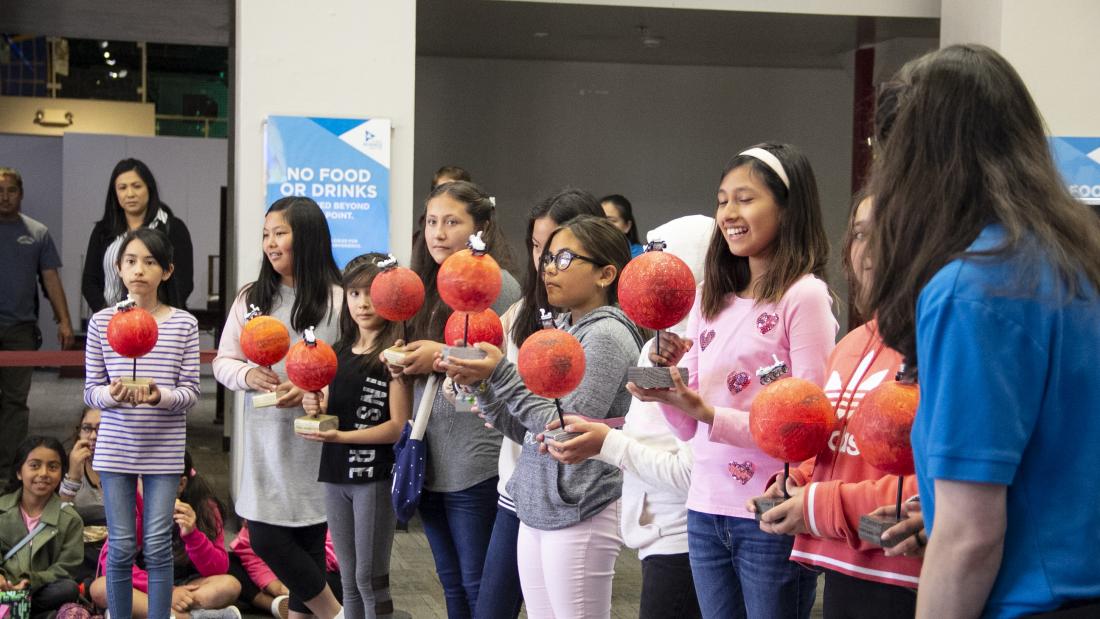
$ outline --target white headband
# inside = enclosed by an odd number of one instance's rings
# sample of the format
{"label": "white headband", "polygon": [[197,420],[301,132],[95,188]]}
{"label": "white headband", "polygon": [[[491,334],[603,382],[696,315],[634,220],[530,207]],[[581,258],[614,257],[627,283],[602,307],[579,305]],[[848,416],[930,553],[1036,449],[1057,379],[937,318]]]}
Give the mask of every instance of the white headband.
{"label": "white headband", "polygon": [[762,148],[751,148],[740,153],[739,156],[749,156],[757,159],[766,164],[781,180],[788,190],[790,189],[790,182],[784,168],[778,158],[770,152]]}

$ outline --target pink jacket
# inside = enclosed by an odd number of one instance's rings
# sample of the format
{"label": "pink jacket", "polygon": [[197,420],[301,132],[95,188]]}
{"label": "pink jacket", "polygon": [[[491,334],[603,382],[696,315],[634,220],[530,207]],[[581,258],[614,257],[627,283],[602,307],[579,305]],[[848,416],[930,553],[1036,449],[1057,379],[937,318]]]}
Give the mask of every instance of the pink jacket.
{"label": "pink jacket", "polygon": [[[181,537],[188,557],[198,572],[204,577],[228,573],[228,554],[224,542],[223,522],[219,511],[211,505],[217,533],[213,541],[197,528],[187,535]],[[133,587],[144,593],[148,593],[148,576],[146,571],[135,565],[132,571]],[[136,537],[139,547],[143,537],[142,524],[143,500],[140,493],[137,497],[136,524]],[[110,540],[108,539],[101,550],[98,567],[99,574],[105,574],[107,553]]]}
{"label": "pink jacket", "polygon": [[[230,545],[231,551],[237,555],[249,576],[255,585],[261,589],[265,588],[278,578],[262,559],[257,556],[251,547],[249,533],[246,522],[242,521],[242,527],[236,538]],[[325,546],[326,554],[326,569],[330,572],[339,572],[339,567],[330,533],[327,533]]]}
{"label": "pink jacket", "polygon": [[701,424],[674,407],[661,405],[662,412],[677,438],[690,442],[695,457],[687,505],[689,509],[709,514],[750,518],[744,506],[748,499],[762,495],[768,479],[783,467],[783,463],[762,452],[753,442],[749,429],[749,409],[753,398],[763,386],[756,370],[775,365],[776,358],[790,370],[788,374],[823,385],[826,360],[834,347],[838,326],[831,309],[832,299],[825,283],[808,274],[791,286],[778,303],[761,303],[731,295],[725,308],[711,321],[702,316],[700,291],[688,319],[687,336],[695,342],[679,364],[689,370],[689,385],[699,392],[704,401],[715,407],[714,425]]}

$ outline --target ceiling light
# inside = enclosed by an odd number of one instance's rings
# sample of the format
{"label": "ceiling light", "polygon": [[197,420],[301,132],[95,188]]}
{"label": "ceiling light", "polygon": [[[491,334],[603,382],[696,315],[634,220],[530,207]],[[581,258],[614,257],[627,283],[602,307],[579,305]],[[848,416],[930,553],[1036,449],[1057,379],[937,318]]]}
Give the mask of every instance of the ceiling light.
{"label": "ceiling light", "polygon": [[121,78],[125,78],[129,72],[125,69],[123,69],[118,72],[118,76]]}
{"label": "ceiling light", "polygon": [[108,41],[101,41],[100,43],[100,47],[103,49],[105,49],[108,47],[109,43]]}
{"label": "ceiling light", "polygon": [[110,57],[111,56],[109,51],[105,51],[103,52],[103,56],[105,59],[109,59]]}
{"label": "ceiling light", "polygon": [[539,32],[534,32],[533,35],[536,38],[546,38],[550,36],[550,33],[545,31],[537,31]]}
{"label": "ceiling light", "polygon": [[109,66],[113,66],[117,63],[117,59],[107,59],[105,63]]}
{"label": "ceiling light", "polygon": [[116,72],[113,71],[109,72],[109,77],[113,79],[117,79],[119,76],[120,75]]}

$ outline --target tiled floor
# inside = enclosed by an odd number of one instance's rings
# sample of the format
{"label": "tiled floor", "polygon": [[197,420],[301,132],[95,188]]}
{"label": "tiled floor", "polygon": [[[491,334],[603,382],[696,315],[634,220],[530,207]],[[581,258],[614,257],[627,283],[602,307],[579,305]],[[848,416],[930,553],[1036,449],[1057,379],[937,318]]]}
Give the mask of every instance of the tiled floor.
{"label": "tiled floor", "polygon": [[[413,520],[409,532],[396,532],[391,568],[391,584],[396,607],[407,612],[415,619],[445,619],[446,615],[441,588],[436,577],[430,550],[418,521]],[[31,433],[67,438],[76,424],[82,407],[82,379],[58,379],[56,371],[35,371],[29,403],[31,410]],[[221,497],[228,497],[229,479],[227,454],[222,451],[222,426],[214,423],[214,380],[205,375],[202,383],[203,395],[199,404],[190,414],[188,424],[188,441],[198,470],[207,477]],[[641,581],[640,563],[634,551],[624,548],[617,563],[613,591],[613,619],[637,618]],[[820,589],[813,617],[820,617]]]}

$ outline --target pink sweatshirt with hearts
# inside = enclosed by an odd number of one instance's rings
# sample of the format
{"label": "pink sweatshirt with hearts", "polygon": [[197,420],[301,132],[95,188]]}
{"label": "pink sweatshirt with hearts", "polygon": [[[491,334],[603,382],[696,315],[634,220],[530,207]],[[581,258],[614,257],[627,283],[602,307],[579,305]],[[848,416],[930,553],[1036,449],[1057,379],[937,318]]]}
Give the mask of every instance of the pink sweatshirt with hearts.
{"label": "pink sweatshirt with hearts", "polygon": [[768,479],[783,468],[783,463],[761,451],[754,442],[749,431],[749,410],[753,398],[763,385],[758,370],[772,369],[775,376],[796,376],[823,386],[826,361],[835,344],[838,324],[832,313],[832,300],[826,284],[812,275],[806,275],[793,284],[777,303],[761,303],[731,295],[724,309],[711,320],[701,314],[701,290],[689,315],[686,336],[695,342],[678,365],[689,370],[689,383],[716,412],[713,425],[698,422],[674,407],[662,405],[661,409],[676,436],[691,443],[695,459],[687,504],[688,509],[709,514],[753,518],[744,506],[747,500],[763,494]]}

